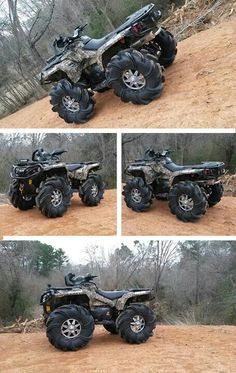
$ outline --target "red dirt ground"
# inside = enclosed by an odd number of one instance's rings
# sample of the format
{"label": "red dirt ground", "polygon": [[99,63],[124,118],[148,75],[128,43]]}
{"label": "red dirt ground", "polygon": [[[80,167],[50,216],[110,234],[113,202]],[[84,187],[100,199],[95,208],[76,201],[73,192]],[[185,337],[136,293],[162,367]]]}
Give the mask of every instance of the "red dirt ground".
{"label": "red dirt ground", "polygon": [[192,235],[221,236],[228,235],[236,235],[236,217],[235,213],[236,209],[236,197],[224,197],[218,205],[208,209],[206,213],[202,218],[195,222],[185,223],[179,220],[170,212],[167,201],[155,200],[149,210],[143,213],[137,213],[126,207],[125,203],[123,201],[123,220],[122,233],[125,235],[161,235],[159,236],[180,235],[185,236]]}
{"label": "red dirt ground", "polygon": [[68,209],[66,214],[62,218],[51,219],[47,218],[36,208],[26,211],[21,211],[10,205],[0,205],[0,238],[3,236],[12,236],[55,235],[84,235],[82,236],[112,235],[116,235],[116,222],[117,218],[116,213],[116,190],[106,190],[104,194],[104,198],[98,206],[94,207],[89,207],[84,205],[76,194],[72,200],[72,204]]}
{"label": "red dirt ground", "polygon": [[126,372],[147,373],[236,373],[236,326],[158,326],[154,336],[145,343],[140,345],[130,345],[121,340],[119,336],[110,335],[101,327],[96,327],[92,341],[84,348],[75,352],[63,352],[51,346],[43,332],[28,334],[0,334],[0,359],[2,372],[23,373],[35,373],[39,372],[56,373],[76,373],[80,372],[117,373]]}

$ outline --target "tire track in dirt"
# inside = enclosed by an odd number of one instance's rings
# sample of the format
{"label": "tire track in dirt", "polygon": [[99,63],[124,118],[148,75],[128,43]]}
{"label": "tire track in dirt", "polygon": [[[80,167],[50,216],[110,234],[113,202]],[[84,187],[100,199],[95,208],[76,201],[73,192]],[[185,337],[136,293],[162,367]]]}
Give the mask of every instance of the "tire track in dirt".
{"label": "tire track in dirt", "polygon": [[76,128],[82,130],[88,128],[145,128],[149,127],[156,128],[202,128],[206,127],[221,128],[230,128],[235,127],[236,117],[235,89],[236,73],[236,55],[235,18],[227,22],[224,22],[207,30],[198,33],[179,43],[177,58],[173,65],[165,71],[166,83],[162,96],[145,107],[122,102],[110,91],[103,94],[96,94],[96,111],[94,117],[87,123],[83,125],[69,125],[52,112],[48,97],[36,102],[5,118],[0,121],[0,128]]}

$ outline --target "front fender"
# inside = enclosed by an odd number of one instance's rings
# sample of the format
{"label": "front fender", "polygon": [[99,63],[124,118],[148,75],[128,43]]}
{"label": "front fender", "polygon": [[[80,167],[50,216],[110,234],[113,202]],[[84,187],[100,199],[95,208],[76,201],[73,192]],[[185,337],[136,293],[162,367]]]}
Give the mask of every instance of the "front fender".
{"label": "front fender", "polygon": [[131,165],[133,166],[128,166],[125,170],[125,174],[129,176],[140,177],[142,177],[145,181],[148,184],[152,184],[156,177],[156,174],[154,170],[149,166],[135,166]]}
{"label": "front fender", "polygon": [[41,75],[41,84],[45,84],[60,80],[62,77],[67,78],[74,83],[78,82],[80,79],[82,71],[80,64],[70,60],[63,60],[63,61],[55,65],[48,67],[47,66],[42,70]]}

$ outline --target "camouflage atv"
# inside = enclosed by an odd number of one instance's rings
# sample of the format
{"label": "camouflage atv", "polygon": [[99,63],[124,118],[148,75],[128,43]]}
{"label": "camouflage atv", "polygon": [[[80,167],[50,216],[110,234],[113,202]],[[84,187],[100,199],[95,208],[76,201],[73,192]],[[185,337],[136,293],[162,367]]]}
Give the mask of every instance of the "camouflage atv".
{"label": "camouflage atv", "polygon": [[60,160],[60,156],[67,151],[59,149],[49,153],[42,149],[38,149],[33,152],[31,160],[27,159],[21,159],[13,167],[10,175],[12,179],[9,189],[9,198],[12,205],[21,210],[27,210],[33,208],[36,204],[42,214],[50,218],[54,218],[63,216],[71,202],[71,198],[74,192],[78,192],[82,202],[88,206],[94,206],[98,205],[103,197],[104,191],[104,184],[100,175],[94,173],[101,168],[99,162],[83,162],[66,164]]}
{"label": "camouflage atv", "polygon": [[41,296],[40,303],[43,307],[43,312],[46,325],[46,331],[49,342],[57,348],[66,351],[70,350],[74,351],[86,345],[91,340],[95,325],[103,325],[106,330],[113,334],[119,334],[126,342],[137,344],[147,341],[152,334],[156,324],[155,316],[153,312],[145,303],[151,301],[153,297],[150,289],[133,289],[113,291],[105,291],[97,287],[93,280],[96,276],[89,274],[83,277],[76,277],[70,272],[65,278],[65,283],[66,287],[49,287]]}
{"label": "camouflage atv", "polygon": [[72,37],[55,39],[54,43],[55,55],[49,59],[41,74],[41,80],[42,84],[57,82],[50,92],[52,108],[62,118],[68,123],[83,123],[89,120],[93,114],[95,102],[93,98],[93,91],[102,92],[111,87],[116,95],[120,97],[122,101],[137,104],[148,104],[153,100],[161,95],[164,80],[162,67],[167,67],[174,61],[177,51],[176,46],[177,44],[172,34],[158,25],[161,13],[154,4],[150,4],[129,16],[124,23],[112,32],[100,39],[94,39],[81,34],[86,26],[78,26]]}
{"label": "camouflage atv", "polygon": [[221,199],[223,195],[223,186],[220,178],[225,174],[225,166],[223,162],[205,162],[195,165],[185,165],[183,166],[175,164],[169,156],[170,151],[166,150],[161,153],[155,152],[151,149],[147,149],[145,153],[145,158],[131,163],[125,168],[125,173],[128,177],[128,181],[124,187],[123,194],[127,206],[135,211],[140,212],[148,210],[151,205],[153,196],[159,199],[168,199],[171,212],[178,218],[185,222],[193,221],[198,219],[205,214],[208,206],[211,207],[217,204]]}

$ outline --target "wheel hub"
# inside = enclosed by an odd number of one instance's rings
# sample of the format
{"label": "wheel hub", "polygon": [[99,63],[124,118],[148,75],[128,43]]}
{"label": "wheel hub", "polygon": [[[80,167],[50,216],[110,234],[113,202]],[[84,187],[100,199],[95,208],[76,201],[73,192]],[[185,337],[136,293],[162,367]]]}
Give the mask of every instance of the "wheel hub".
{"label": "wheel hub", "polygon": [[192,210],[194,206],[194,202],[193,202],[192,198],[185,194],[182,194],[179,198],[179,205],[181,209],[187,212],[187,211],[191,211]]}
{"label": "wheel hub", "polygon": [[31,201],[33,197],[32,196],[22,195],[22,198],[26,201]]}
{"label": "wheel hub", "polygon": [[130,324],[130,326],[131,330],[135,333],[139,333],[140,332],[144,329],[145,325],[145,321],[143,317],[140,315],[135,315],[132,320]]}
{"label": "wheel hub", "polygon": [[140,192],[137,188],[135,188],[131,190],[131,196],[132,200],[136,203],[141,203],[142,199],[142,196]]}
{"label": "wheel hub", "polygon": [[69,111],[74,112],[78,112],[80,110],[80,106],[79,102],[75,101],[77,100],[69,96],[64,96],[62,99],[63,106]]}
{"label": "wheel hub", "polygon": [[69,339],[75,338],[76,337],[80,334],[81,330],[81,325],[78,320],[74,319],[67,319],[61,326],[61,332],[63,336]]}
{"label": "wheel hub", "polygon": [[94,183],[91,188],[91,193],[93,197],[96,197],[98,194],[98,188],[97,184]]}
{"label": "wheel hub", "polygon": [[144,76],[138,71],[129,69],[130,70],[127,70],[123,73],[122,78],[125,85],[129,88],[133,90],[139,90],[143,88],[146,84],[146,80]]}
{"label": "wheel hub", "polygon": [[62,192],[59,190],[57,189],[53,191],[51,195],[51,202],[54,207],[58,207],[62,202],[63,198]]}

